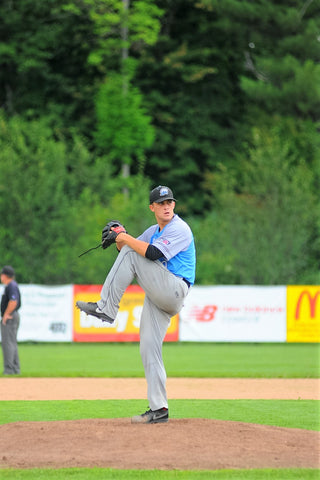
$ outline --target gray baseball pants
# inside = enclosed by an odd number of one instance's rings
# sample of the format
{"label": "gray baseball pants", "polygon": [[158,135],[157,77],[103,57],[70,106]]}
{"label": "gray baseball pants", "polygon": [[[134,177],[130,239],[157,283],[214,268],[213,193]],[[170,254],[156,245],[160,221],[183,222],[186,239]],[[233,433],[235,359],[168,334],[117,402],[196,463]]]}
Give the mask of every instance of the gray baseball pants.
{"label": "gray baseball pants", "polygon": [[140,351],[148,387],[148,398],[150,410],[156,410],[164,407],[168,408],[168,403],[166,389],[166,373],[162,356],[162,344],[171,318],[181,310],[185,298],[188,292],[188,286],[182,279],[169,272],[166,267],[162,265],[160,261],[152,261],[141,256],[129,247],[125,246],[121,250],[106,279],[101,291],[101,299],[97,302],[100,309],[111,318],[116,318],[119,307],[119,303],[126,289],[135,277],[145,293],[145,299],[141,316],[140,329]]}
{"label": "gray baseball pants", "polygon": [[20,374],[20,365],[18,353],[17,340],[17,334],[19,326],[20,320],[19,313],[16,311],[12,313],[12,318],[7,320],[7,323],[4,325],[1,321],[1,337],[3,357],[4,369],[4,374]]}

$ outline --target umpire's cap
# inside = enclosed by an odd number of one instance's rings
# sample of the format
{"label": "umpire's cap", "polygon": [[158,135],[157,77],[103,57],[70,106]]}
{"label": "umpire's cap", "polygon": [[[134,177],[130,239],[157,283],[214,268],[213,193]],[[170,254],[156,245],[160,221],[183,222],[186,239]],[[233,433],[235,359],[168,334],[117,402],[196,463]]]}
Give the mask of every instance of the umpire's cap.
{"label": "umpire's cap", "polygon": [[160,185],[152,190],[150,193],[150,205],[155,202],[156,203],[160,203],[166,200],[173,200],[175,201],[172,190],[169,187]]}
{"label": "umpire's cap", "polygon": [[1,271],[1,274],[4,274],[11,278],[13,278],[15,276],[15,272],[13,268],[10,266],[4,266]]}

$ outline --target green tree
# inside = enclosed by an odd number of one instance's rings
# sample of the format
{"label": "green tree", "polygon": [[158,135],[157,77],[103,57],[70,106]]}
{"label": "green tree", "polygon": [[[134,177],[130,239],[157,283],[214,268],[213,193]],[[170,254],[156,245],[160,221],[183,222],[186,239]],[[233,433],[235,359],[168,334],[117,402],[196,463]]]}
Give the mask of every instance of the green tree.
{"label": "green tree", "polygon": [[[3,264],[12,264],[16,268],[20,283],[60,284],[77,283],[102,283],[117,254],[116,248],[111,248],[106,251],[99,250],[79,258],[79,254],[101,243],[101,230],[110,219],[120,219],[132,235],[137,236],[151,223],[152,215],[148,215],[148,195],[150,186],[143,176],[132,176],[127,183],[130,198],[122,194],[119,188],[119,179],[114,179],[101,158],[94,159],[79,137],[66,140],[62,137],[55,134],[45,119],[27,122],[17,115],[7,120],[3,114],[0,119],[0,215],[3,220],[0,226],[0,248]],[[142,215],[141,210],[147,213]]]}
{"label": "green tree", "polygon": [[227,23],[227,16],[221,17],[214,11],[204,7],[203,2],[192,2],[184,0],[162,1],[156,3],[166,11],[162,21],[162,29],[157,43],[153,46],[145,48],[137,69],[137,81],[148,102],[156,131],[156,138],[154,144],[149,151],[145,170],[149,178],[156,179],[158,183],[171,183],[179,200],[180,211],[187,215],[191,212],[201,214],[211,206],[209,197],[205,195],[204,179],[206,173],[216,169],[219,162],[231,165],[234,161],[234,152],[239,149],[241,140],[246,128],[243,118],[244,112],[244,96],[240,87],[240,76],[243,72],[243,43],[241,31],[232,29]]}
{"label": "green tree", "polygon": [[154,140],[154,130],[151,124],[151,119],[143,106],[143,101],[142,96],[138,90],[129,83],[124,96],[122,89],[121,75],[115,74],[109,76],[105,83],[100,87],[96,103],[97,122],[96,143],[112,165],[119,170],[120,164],[130,166],[136,161],[135,172],[139,173],[143,171],[145,160],[145,150],[151,147]]}
{"label": "green tree", "polygon": [[319,281],[319,255],[313,245],[319,245],[319,198],[314,192],[314,184],[319,182],[319,154],[315,157],[312,167],[293,150],[289,135],[280,135],[278,127],[271,130],[254,128],[252,143],[239,160],[241,175],[239,179],[229,171],[222,169],[220,174],[213,175],[211,185],[217,202],[215,212],[196,225],[196,239],[199,235],[198,248],[198,280],[203,283],[257,284],[270,285],[276,284],[315,283]]}
{"label": "green tree", "polygon": [[94,65],[88,65],[87,58],[95,47],[96,37],[92,34],[93,25],[88,15],[83,15],[80,19],[64,8],[65,0],[47,0],[43,2],[34,2],[34,0],[21,0],[17,2],[5,0],[0,5],[1,26],[0,31],[0,105],[8,115],[22,115],[28,118],[37,118],[44,115],[51,118],[55,128],[72,129],[90,136],[94,118],[94,101],[95,85],[103,75]]}
{"label": "green tree", "polygon": [[[143,45],[153,45],[156,41],[160,26],[159,18],[163,13],[151,0],[143,0],[132,2],[128,0],[83,0],[90,7],[89,14],[94,24],[94,30],[97,36],[97,48],[90,53],[88,61],[106,72],[106,80],[100,88],[96,100],[97,124],[97,133],[95,137],[98,146],[107,156],[109,161],[121,169],[123,177],[127,178],[130,174],[131,165],[138,159],[138,172],[144,165],[144,151],[153,144],[154,134],[150,118],[146,113],[142,96],[139,90],[134,84],[133,72],[136,60]],[[112,66],[110,58],[115,62]]]}
{"label": "green tree", "polygon": [[[0,249],[2,253],[2,261],[16,266],[20,282],[63,283],[72,283],[72,260],[75,256],[75,249],[81,237],[83,227],[77,219],[79,215],[78,208],[86,199],[86,182],[90,181],[91,173],[90,167],[91,157],[82,142],[76,138],[67,143],[61,138],[57,138],[45,120],[28,122],[18,117],[13,117],[7,121],[4,116],[0,116],[0,212],[2,220],[0,228]],[[87,221],[83,218],[83,225]]]}
{"label": "green tree", "polygon": [[249,110],[248,122],[252,125],[256,125],[260,117],[262,122],[270,122],[274,114],[302,119],[319,120],[320,106],[320,68],[319,64],[320,52],[320,39],[319,35],[320,21],[320,3],[312,0],[294,0],[289,2],[285,0],[259,0],[255,2],[236,0],[226,0],[222,2],[215,0],[202,0],[208,11],[214,11],[225,20],[227,27],[240,32],[242,39],[241,46],[243,50],[244,73],[241,77],[241,86],[247,97]]}
{"label": "green tree", "polygon": [[136,56],[144,45],[151,45],[156,42],[160,28],[160,24],[159,20],[164,12],[151,0],[137,0],[133,1],[127,0],[81,0],[75,1],[63,7],[81,18],[85,12],[91,20],[93,25],[93,29],[96,39],[95,47],[90,53],[88,60],[89,64],[97,65],[105,74],[108,74],[110,63],[110,59],[112,59],[114,68],[120,69],[124,67],[123,62],[134,52]]}

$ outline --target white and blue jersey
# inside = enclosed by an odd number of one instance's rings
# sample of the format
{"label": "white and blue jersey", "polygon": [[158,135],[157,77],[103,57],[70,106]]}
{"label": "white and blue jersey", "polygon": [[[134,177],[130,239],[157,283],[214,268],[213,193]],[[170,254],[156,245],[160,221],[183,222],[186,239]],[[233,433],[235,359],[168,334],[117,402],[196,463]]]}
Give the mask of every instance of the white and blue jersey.
{"label": "white and blue jersey", "polygon": [[172,273],[177,276],[186,279],[193,286],[195,279],[196,256],[194,240],[192,232],[188,224],[175,214],[170,222],[160,231],[157,224],[150,227],[138,237],[138,239],[149,243],[155,246],[163,253],[163,257],[159,259],[168,269]]}

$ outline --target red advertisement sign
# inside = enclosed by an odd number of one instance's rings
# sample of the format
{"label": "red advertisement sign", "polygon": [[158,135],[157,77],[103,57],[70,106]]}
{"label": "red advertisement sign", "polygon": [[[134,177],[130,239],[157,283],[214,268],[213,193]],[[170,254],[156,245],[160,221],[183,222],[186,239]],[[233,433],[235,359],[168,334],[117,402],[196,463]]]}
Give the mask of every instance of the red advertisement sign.
{"label": "red advertisement sign", "polygon": [[[139,334],[140,320],[145,294],[141,287],[137,285],[130,285],[121,299],[119,311],[114,324],[109,324],[100,320],[95,317],[86,315],[74,306],[73,331],[73,340],[80,342],[127,342],[139,341]],[[74,305],[79,300],[90,302],[94,302],[98,301],[100,297],[101,285],[74,285]],[[165,341],[178,341],[179,325],[179,320],[178,315],[172,317],[171,322],[166,334]]]}

